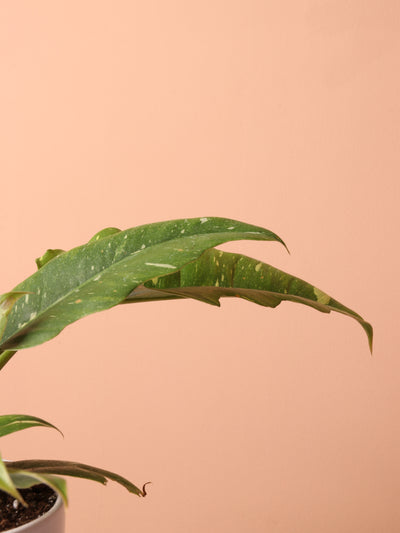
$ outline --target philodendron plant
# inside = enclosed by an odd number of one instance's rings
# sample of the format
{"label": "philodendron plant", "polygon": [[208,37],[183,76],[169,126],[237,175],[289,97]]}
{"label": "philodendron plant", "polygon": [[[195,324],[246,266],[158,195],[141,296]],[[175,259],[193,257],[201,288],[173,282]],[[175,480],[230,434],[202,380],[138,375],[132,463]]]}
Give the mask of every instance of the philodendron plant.
{"label": "philodendron plant", "polygon": [[[219,307],[221,297],[239,297],[266,307],[275,307],[283,301],[290,301],[304,304],[325,313],[335,311],[356,319],[366,332],[372,352],[372,327],[357,314],[312,285],[260,261],[239,254],[222,251],[214,248],[228,241],[249,239],[263,241],[275,241],[285,245],[280,237],[268,230],[231,219],[206,217],[149,224],[122,231],[115,228],[107,228],[99,232],[87,243],[69,251],[49,250],[36,261],[38,270],[12,290],[0,296],[0,370],[19,350],[32,347],[50,340],[57,335],[69,324],[92,313],[105,310],[117,305],[159,300],[191,298]],[[0,488],[25,504],[19,490],[42,482],[49,485],[67,501],[66,485],[63,476],[75,476],[106,483],[108,479],[116,481],[138,496],[145,496],[145,487],[139,488],[123,477],[105,470],[75,462],[46,460],[3,461],[0,456]],[[55,428],[52,424],[33,416],[14,414],[0,416],[0,437],[30,427],[40,426]]]}

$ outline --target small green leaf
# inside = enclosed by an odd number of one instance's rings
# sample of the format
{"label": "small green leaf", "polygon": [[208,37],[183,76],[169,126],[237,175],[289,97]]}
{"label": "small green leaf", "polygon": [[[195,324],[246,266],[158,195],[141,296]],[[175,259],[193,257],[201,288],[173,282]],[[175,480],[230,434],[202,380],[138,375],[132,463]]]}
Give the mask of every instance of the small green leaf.
{"label": "small green leaf", "polygon": [[55,460],[23,460],[21,461],[7,462],[7,467],[10,473],[21,470],[25,470],[37,474],[50,474],[76,477],[96,481],[105,485],[108,480],[115,481],[124,487],[130,492],[142,497],[145,496],[144,491],[140,489],[124,477],[110,471],[84,464],[75,462]]}
{"label": "small green leaf", "polygon": [[62,433],[57,427],[50,423],[40,418],[35,417],[28,415],[15,414],[13,415],[0,415],[0,437],[25,429],[38,426],[51,428],[57,430],[62,436]]}
{"label": "small green leaf", "polygon": [[108,227],[103,229],[98,232],[88,241],[89,243],[96,242],[106,237],[109,237],[116,234],[117,233],[121,232],[121,230],[117,228],[112,227]]}
{"label": "small green leaf", "polygon": [[41,268],[51,260],[63,253],[65,252],[64,250],[60,249],[48,249],[43,255],[35,260],[36,263],[39,270]]}
{"label": "small green leaf", "polygon": [[0,490],[1,490],[9,494],[20,502],[26,507],[26,504],[14,483],[13,482],[7,467],[0,455]]}

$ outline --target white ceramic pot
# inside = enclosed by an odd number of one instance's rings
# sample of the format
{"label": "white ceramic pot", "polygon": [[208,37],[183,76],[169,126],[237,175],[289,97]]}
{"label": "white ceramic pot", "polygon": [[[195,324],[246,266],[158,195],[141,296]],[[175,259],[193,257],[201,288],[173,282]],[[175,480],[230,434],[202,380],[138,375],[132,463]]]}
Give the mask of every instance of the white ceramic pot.
{"label": "white ceramic pot", "polygon": [[65,517],[64,506],[61,498],[59,495],[55,504],[50,510],[38,518],[28,523],[9,530],[4,533],[65,533]]}

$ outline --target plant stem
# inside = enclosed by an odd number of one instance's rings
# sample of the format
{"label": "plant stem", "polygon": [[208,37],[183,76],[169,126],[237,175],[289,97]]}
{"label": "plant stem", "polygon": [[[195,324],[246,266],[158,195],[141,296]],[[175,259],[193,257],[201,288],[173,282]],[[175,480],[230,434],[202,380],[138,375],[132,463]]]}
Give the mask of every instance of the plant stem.
{"label": "plant stem", "polygon": [[12,357],[16,352],[16,350],[14,351],[10,350],[6,350],[2,352],[0,352],[0,370],[2,370],[2,369]]}

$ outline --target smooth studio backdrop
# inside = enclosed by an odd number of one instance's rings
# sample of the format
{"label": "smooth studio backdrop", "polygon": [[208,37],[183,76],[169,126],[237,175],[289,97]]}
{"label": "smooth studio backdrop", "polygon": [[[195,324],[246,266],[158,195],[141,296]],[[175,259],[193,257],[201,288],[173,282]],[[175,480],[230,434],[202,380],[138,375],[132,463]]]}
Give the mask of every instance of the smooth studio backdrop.
{"label": "smooth studio backdrop", "polygon": [[35,270],[34,259],[48,248],[69,248],[81,244],[106,225],[126,228],[153,221],[194,216],[225,216],[264,226],[279,234],[289,245],[291,256],[278,244],[237,242],[223,247],[249,254],[308,280],[358,312],[375,326],[374,357],[369,356],[366,336],[355,320],[286,303],[272,311],[243,301],[226,300],[220,309],[189,301],[140,304],[115,309],[81,320],[46,345],[18,353],[0,375],[1,413],[34,413],[61,427],[65,438],[50,430],[34,429],[2,439],[1,452],[7,458],[41,457],[73,459],[121,472],[138,484],[152,480],[147,499],[136,498],[112,482],[107,488],[77,479],[71,482],[67,533],[125,531],[151,533],[397,533],[400,529],[400,478],[398,277],[399,267],[399,3],[393,0],[191,1],[10,1],[0,2],[0,188],[1,292],[7,291]]}

